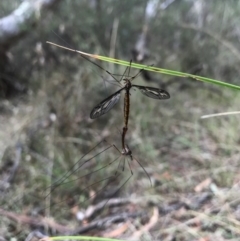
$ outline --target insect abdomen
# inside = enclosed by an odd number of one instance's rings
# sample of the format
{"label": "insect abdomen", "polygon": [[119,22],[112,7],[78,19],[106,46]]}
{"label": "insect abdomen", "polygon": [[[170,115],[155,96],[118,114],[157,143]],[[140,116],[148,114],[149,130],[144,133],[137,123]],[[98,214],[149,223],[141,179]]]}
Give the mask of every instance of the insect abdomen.
{"label": "insect abdomen", "polygon": [[125,127],[129,126],[128,125],[129,112],[130,108],[130,97],[129,99],[130,94],[128,90],[127,89],[125,94],[124,101],[124,119]]}

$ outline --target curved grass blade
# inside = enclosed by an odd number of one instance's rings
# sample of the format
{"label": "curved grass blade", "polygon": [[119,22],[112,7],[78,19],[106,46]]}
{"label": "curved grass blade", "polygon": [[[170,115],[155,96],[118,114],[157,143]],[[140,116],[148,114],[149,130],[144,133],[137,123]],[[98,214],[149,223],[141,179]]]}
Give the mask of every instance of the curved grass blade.
{"label": "curved grass blade", "polygon": [[[154,72],[178,77],[189,78],[200,81],[230,88],[238,90],[240,90],[240,86],[232,84],[218,80],[213,79],[196,75],[186,73],[178,71],[171,70],[150,66],[139,64],[131,62],[131,67],[139,69],[143,69],[147,71],[150,71]],[[46,43],[53,45],[57,47],[81,54],[82,56],[86,56],[104,61],[113,63],[125,66],[130,66],[128,61],[125,61],[112,58],[93,54],[86,53],[81,51],[72,49],[47,41]]]}

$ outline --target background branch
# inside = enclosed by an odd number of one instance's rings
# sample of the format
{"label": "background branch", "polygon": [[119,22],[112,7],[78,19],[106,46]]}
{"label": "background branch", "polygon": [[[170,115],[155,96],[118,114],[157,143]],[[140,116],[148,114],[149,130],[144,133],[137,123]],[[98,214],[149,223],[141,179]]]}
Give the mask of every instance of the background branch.
{"label": "background branch", "polygon": [[30,32],[33,27],[37,24],[41,16],[41,12],[45,9],[53,7],[57,3],[62,0],[35,0],[37,1],[26,0],[21,3],[17,9],[7,16],[0,19],[0,51],[5,52],[17,41],[23,37],[26,33]]}

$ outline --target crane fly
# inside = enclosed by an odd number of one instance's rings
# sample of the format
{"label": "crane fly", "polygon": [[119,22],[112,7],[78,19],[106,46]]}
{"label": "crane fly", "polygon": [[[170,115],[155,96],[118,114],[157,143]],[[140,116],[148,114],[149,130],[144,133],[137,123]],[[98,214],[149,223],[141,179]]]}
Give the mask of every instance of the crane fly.
{"label": "crane fly", "polygon": [[[83,54],[83,52],[74,49],[70,49],[50,42],[48,43],[58,47],[66,49],[80,54],[81,58],[82,57],[110,75],[119,85],[123,79],[124,86],[120,89],[102,101],[96,106],[92,110],[90,114],[90,118],[93,119],[97,118],[105,114],[111,110],[118,102],[121,96],[121,92],[125,90],[124,105],[124,125],[122,133],[122,153],[117,149],[115,145],[114,146],[121,154],[121,155],[125,157],[129,157],[132,162],[134,158],[131,151],[125,143],[125,139],[126,133],[128,129],[128,123],[130,108],[130,91],[132,87],[139,89],[142,94],[150,98],[162,100],[170,98],[170,94],[165,90],[148,86],[144,86],[132,84],[132,82],[138,75],[144,71],[142,68],[135,76],[130,77],[130,72],[132,61],[130,61],[130,65],[126,69],[123,74],[120,80],[119,80],[112,74],[96,63],[92,61]],[[128,69],[128,73],[126,76],[125,74]],[[61,37],[55,33],[60,39]],[[67,42],[62,39],[65,43]]]}
{"label": "crane fly", "polygon": [[[103,112],[102,110],[99,116],[94,115],[96,118],[108,112],[119,101],[122,90],[126,90],[124,101],[125,105],[124,106],[125,128],[122,134],[122,151],[119,151],[117,147],[113,144],[109,145],[105,148],[96,154],[92,155],[92,150],[101,144],[98,144],[86,154],[91,155],[90,159],[84,155],[58,180],[48,187],[43,196],[34,195],[37,201],[44,199],[48,199],[51,195],[51,208],[57,204],[63,204],[68,202],[70,196],[73,198],[78,197],[78,204],[81,204],[86,201],[90,201],[95,196],[103,192],[109,184],[116,182],[116,179],[120,178],[125,169],[126,159],[128,164],[130,173],[129,177],[125,179],[121,179],[121,183],[118,188],[114,193],[114,195],[132,178],[133,174],[131,162],[136,161],[145,172],[151,182],[149,175],[139,161],[133,157],[132,152],[127,144],[125,144],[125,136],[127,129],[130,104],[130,89],[134,87],[138,88],[142,93],[148,97],[156,99],[167,99],[171,97],[166,91],[151,87],[132,85],[131,81],[136,78],[141,71],[136,75],[129,78],[122,78],[125,83],[125,86],[101,102],[98,106],[103,102],[106,102],[106,105],[109,106],[107,111]],[[118,164],[114,174],[102,177],[97,180],[91,180],[98,172],[110,166],[114,167],[117,162]],[[103,153],[108,153],[113,146],[120,154],[115,158],[108,160],[104,157],[102,158]],[[85,191],[89,193],[91,188],[102,183],[102,187],[97,190],[94,194],[83,200],[79,200]],[[90,162],[97,161],[99,157],[108,163],[101,163],[102,166],[90,171],[88,165]],[[66,186],[64,191],[60,189],[61,187]],[[33,193],[37,192],[39,190],[33,190]],[[109,105],[109,101],[114,103]],[[123,161],[118,159],[123,157]],[[82,183],[86,181],[86,186]],[[75,186],[71,183],[76,182]],[[109,202],[109,198],[105,203]],[[70,177],[74,176],[74,178]],[[59,208],[57,208],[58,212]]]}

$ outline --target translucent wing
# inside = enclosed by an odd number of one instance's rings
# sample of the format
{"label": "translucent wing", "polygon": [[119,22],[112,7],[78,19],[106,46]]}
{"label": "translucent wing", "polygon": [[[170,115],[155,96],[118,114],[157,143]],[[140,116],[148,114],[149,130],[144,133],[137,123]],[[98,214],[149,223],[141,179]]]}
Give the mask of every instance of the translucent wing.
{"label": "translucent wing", "polygon": [[151,98],[158,99],[168,99],[170,98],[170,94],[167,91],[160,89],[152,87],[142,86],[136,85],[132,85],[132,87],[138,87],[136,88],[140,89],[141,93]]}
{"label": "translucent wing", "polygon": [[120,92],[126,87],[124,87],[108,97],[101,102],[95,107],[93,109],[90,114],[90,118],[93,119],[97,118],[106,113],[113,108],[118,101],[119,101],[120,97]]}

